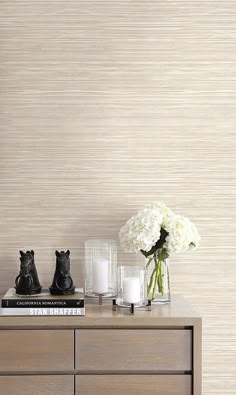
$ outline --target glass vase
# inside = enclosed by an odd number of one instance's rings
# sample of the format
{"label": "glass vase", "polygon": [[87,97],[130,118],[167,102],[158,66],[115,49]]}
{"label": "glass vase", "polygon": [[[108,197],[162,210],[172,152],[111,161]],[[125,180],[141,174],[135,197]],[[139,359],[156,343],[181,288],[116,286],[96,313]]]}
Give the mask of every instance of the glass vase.
{"label": "glass vase", "polygon": [[153,257],[146,258],[146,294],[147,298],[152,300],[152,303],[169,303],[171,299],[170,296],[170,272],[169,268],[170,264],[170,260],[171,259],[167,258],[163,260],[158,259],[157,255],[151,256]]}

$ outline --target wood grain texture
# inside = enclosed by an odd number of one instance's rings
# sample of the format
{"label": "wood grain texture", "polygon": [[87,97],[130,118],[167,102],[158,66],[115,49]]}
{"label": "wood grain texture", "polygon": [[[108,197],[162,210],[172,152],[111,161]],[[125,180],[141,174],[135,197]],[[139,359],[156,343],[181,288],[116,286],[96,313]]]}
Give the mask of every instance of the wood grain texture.
{"label": "wood grain texture", "polygon": [[137,330],[133,329],[125,330],[105,330],[97,329],[85,330],[76,330],[76,370],[93,372],[104,371],[118,372],[124,370],[129,372],[144,371],[148,372],[159,371],[192,371],[192,334],[191,330],[157,330]]}
{"label": "wood grain texture", "polygon": [[201,395],[202,393],[202,323],[200,319],[199,321],[195,323],[192,333],[193,337],[193,372],[194,372],[193,379],[193,391],[194,395]]}
{"label": "wood grain texture", "polygon": [[125,394],[134,395],[143,395],[144,393],[148,393],[148,395],[191,395],[191,376],[174,376],[170,375],[162,376],[144,376],[140,375],[124,376],[121,375],[109,376],[104,375],[100,376],[85,376],[81,375],[76,377],[76,395],[121,395]]}
{"label": "wood grain texture", "polygon": [[169,304],[165,304],[157,306],[152,306],[152,310],[148,311],[144,309],[138,309],[132,317],[128,309],[117,308],[117,311],[112,311],[111,304],[111,300],[104,301],[102,305],[98,305],[98,301],[90,299],[86,299],[86,316],[11,316],[1,315],[1,308],[0,311],[0,329],[67,329],[77,329],[81,328],[86,329],[98,329],[104,328],[108,329],[129,328],[144,329],[167,328],[174,328],[184,329],[184,327],[194,327],[201,328],[201,319],[199,314],[183,296],[179,295],[172,295],[172,302]]}
{"label": "wood grain texture", "polygon": [[31,331],[23,330],[0,330],[0,372],[41,372],[58,372],[69,371],[74,369],[74,334],[73,330],[29,330]]}
{"label": "wood grain texture", "polygon": [[0,376],[0,383],[1,393],[5,395],[33,395],[31,394],[40,395],[74,395],[74,376],[56,376],[50,375],[48,376]]}
{"label": "wood grain texture", "polygon": [[[0,234],[1,266],[0,287],[2,292],[12,285],[18,270],[17,250],[25,248],[34,248],[41,282],[49,286],[53,275],[55,261],[54,248],[70,248],[73,274],[76,284],[83,285],[84,240],[88,238],[117,237],[120,227],[126,219],[145,203],[158,199],[164,201],[174,209],[195,221],[202,236],[202,247],[195,253],[174,257],[172,261],[172,289],[177,292],[183,292],[203,313],[203,395],[234,395],[236,391],[236,333],[235,328],[236,260],[236,183],[235,179],[236,117],[236,2],[232,0],[156,0],[51,0],[47,1],[3,0],[0,4],[0,189]],[[119,252],[119,263],[135,262],[136,258]]]}

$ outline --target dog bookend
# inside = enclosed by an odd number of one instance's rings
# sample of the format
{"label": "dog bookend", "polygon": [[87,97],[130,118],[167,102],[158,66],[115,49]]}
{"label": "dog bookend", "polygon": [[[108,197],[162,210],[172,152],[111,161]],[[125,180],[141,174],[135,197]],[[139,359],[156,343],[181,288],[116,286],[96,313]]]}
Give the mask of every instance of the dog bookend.
{"label": "dog bookend", "polygon": [[20,295],[33,295],[38,294],[40,293],[42,288],[39,281],[37,272],[36,267],[34,261],[34,252],[33,250],[25,252],[21,251],[20,252],[20,272],[18,276],[16,277],[15,281],[15,285],[16,293]]}
{"label": "dog bookend", "polygon": [[73,283],[73,281],[70,274],[70,252],[68,249],[66,252],[62,251],[61,252],[57,251],[55,251],[56,257],[56,267],[54,275],[53,282],[50,288],[49,289],[51,294],[54,295],[66,295],[73,294],[75,291],[75,287]]}

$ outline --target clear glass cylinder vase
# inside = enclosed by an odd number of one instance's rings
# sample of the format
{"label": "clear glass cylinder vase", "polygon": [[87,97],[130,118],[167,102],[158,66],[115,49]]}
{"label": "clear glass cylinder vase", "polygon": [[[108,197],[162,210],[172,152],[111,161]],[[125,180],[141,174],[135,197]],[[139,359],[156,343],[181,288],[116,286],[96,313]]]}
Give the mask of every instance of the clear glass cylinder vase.
{"label": "clear glass cylinder vase", "polygon": [[115,240],[97,240],[87,240],[85,243],[85,295],[90,296],[98,297],[101,295],[104,297],[111,297],[117,295],[117,248]]}
{"label": "clear glass cylinder vase", "polygon": [[140,266],[119,266],[118,269],[118,294],[116,303],[121,306],[128,307],[132,304],[136,307],[140,307],[146,304],[145,291],[145,268]]}
{"label": "clear glass cylinder vase", "polygon": [[145,259],[146,266],[146,297],[152,300],[152,303],[169,303],[171,299],[170,290],[170,260],[171,259],[167,258],[163,260],[160,260],[155,256],[151,257]]}

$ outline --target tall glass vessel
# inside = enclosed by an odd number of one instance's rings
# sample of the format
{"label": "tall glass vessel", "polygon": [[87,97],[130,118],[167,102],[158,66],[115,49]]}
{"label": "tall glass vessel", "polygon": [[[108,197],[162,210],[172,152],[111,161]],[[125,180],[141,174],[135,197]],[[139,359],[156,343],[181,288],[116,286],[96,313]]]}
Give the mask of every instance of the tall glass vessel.
{"label": "tall glass vessel", "polygon": [[152,300],[152,303],[169,303],[171,299],[170,292],[170,259],[168,258],[163,260],[159,260],[154,255],[154,258],[146,258],[146,290],[147,298]]}
{"label": "tall glass vessel", "polygon": [[87,240],[85,243],[85,295],[90,296],[98,297],[101,295],[104,297],[109,297],[116,296],[117,292],[117,248],[115,240],[93,240]]}

